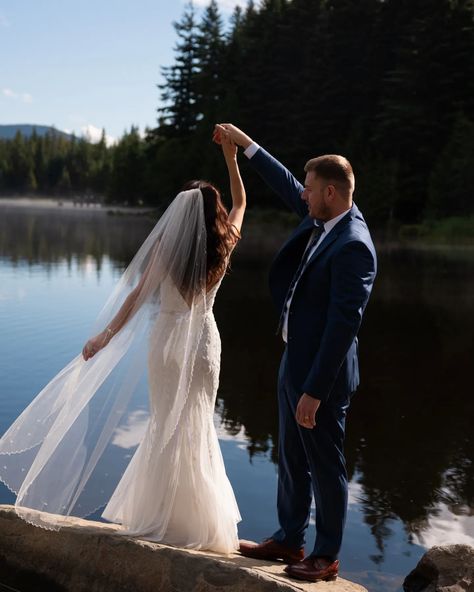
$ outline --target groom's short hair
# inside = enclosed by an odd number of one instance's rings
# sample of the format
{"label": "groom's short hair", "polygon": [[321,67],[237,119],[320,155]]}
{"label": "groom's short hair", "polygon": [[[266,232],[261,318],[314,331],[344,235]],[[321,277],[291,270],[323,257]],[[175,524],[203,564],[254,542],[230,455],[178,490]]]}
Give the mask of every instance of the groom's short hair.
{"label": "groom's short hair", "polygon": [[350,196],[354,190],[355,186],[355,179],[352,167],[349,161],[345,157],[338,155],[330,154],[313,158],[308,160],[304,168],[305,172],[313,171],[315,175],[324,179],[324,180],[333,182],[341,194]]}

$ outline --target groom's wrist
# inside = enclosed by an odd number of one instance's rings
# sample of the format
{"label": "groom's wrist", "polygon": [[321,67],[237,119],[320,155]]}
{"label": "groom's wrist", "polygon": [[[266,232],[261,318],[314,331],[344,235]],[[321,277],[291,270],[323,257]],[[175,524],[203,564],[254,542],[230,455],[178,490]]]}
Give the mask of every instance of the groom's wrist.
{"label": "groom's wrist", "polygon": [[245,156],[250,159],[253,157],[260,147],[257,143],[252,141],[245,149],[244,152]]}
{"label": "groom's wrist", "polygon": [[247,149],[253,142],[252,138],[248,136],[245,134],[244,133],[240,139],[240,145],[241,145],[243,149]]}

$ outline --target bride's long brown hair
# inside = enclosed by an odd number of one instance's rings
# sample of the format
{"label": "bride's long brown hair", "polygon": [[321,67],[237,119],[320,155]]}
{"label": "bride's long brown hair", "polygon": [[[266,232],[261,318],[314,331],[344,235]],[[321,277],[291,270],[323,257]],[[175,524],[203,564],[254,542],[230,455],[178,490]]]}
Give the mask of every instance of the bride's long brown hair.
{"label": "bride's long brown hair", "polygon": [[186,183],[182,189],[183,191],[191,189],[200,189],[203,196],[204,212],[207,240],[207,258],[206,262],[207,284],[208,288],[212,286],[218,281],[225,271],[228,257],[236,243],[240,239],[240,234],[236,227],[231,224],[228,219],[228,213],[222,201],[220,192],[214,185],[207,181],[201,180],[191,180]]}

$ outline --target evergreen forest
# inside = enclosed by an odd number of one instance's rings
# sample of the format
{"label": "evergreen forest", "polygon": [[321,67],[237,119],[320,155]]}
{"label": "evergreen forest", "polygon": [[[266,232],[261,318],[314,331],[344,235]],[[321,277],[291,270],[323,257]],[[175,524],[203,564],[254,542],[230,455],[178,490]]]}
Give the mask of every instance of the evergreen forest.
{"label": "evergreen forest", "polygon": [[[108,203],[148,204],[164,207],[189,178],[203,178],[213,181],[227,194],[226,171],[219,148],[210,141],[214,122],[232,122],[245,131],[302,179],[305,161],[324,152],[344,154],[354,166],[357,184],[355,199],[368,221],[383,227],[389,224],[412,225],[433,219],[472,218],[474,210],[474,2],[470,0],[263,0],[235,10],[230,19],[224,19],[215,0],[204,9],[199,10],[191,3],[185,6],[180,20],[174,24],[176,33],[173,64],[162,65],[157,55],[157,81],[160,66],[163,80],[157,86],[156,123],[142,134],[133,125],[113,146],[107,147],[104,134],[100,142],[94,144],[82,138],[67,138],[52,133],[0,140],[0,194],[5,195],[31,194],[57,196],[91,193]],[[242,157],[241,162],[250,206],[279,207],[279,203]]]}

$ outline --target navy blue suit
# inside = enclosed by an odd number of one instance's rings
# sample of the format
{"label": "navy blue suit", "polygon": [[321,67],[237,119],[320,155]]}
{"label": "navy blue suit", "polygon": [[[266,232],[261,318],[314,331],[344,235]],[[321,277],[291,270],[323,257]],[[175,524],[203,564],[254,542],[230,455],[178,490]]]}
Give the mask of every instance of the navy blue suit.
{"label": "navy blue suit", "polygon": [[[343,447],[346,414],[351,398],[359,383],[358,350],[357,335],[376,273],[376,253],[366,222],[354,203],[347,213],[323,239],[309,260],[296,286],[289,311],[287,345],[281,361],[278,384],[279,414],[279,458],[278,513],[280,528],[271,537],[289,546],[299,548],[304,544],[310,516],[310,506],[313,491],[316,508],[316,543],[311,555],[337,558],[340,549],[347,508],[347,477]],[[272,264],[269,278],[271,294],[278,313],[283,309],[289,287],[307,245],[314,223],[301,196],[304,188],[285,167],[260,147],[249,162],[265,181],[302,220],[277,254]],[[295,420],[296,407],[303,392],[322,401],[316,415],[316,427],[312,429],[302,428]]]}

